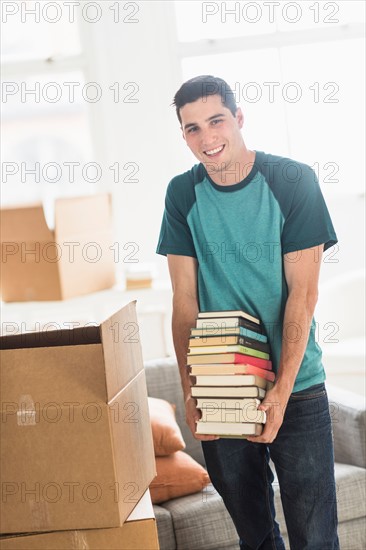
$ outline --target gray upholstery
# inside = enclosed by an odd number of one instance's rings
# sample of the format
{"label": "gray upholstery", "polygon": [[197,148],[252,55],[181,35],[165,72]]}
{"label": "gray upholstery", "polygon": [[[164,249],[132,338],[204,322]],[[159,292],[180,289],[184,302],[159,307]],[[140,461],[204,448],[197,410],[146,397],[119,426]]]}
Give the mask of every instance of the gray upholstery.
{"label": "gray upholstery", "polygon": [[183,497],[170,500],[163,504],[172,515],[177,543],[177,549],[201,550],[202,548],[215,550],[220,549],[233,548],[238,549],[238,536],[232,521],[223,503],[221,498],[211,485],[203,491]]}
{"label": "gray upholstery", "polygon": [[334,441],[335,460],[342,463],[349,464],[366,468],[366,446],[365,442],[366,432],[366,419],[365,400],[361,395],[357,395],[352,392],[329,385],[327,385],[328,396],[332,418]]}
{"label": "gray upholstery", "polygon": [[172,518],[170,512],[165,508],[158,505],[154,505],[154,511],[157,522],[158,535],[160,544],[160,550],[177,550],[176,542],[173,524]]}
{"label": "gray upholstery", "polygon": [[[338,519],[339,523],[348,522],[351,520],[363,518],[365,522],[366,510],[366,484],[365,469],[350,465],[335,463],[336,488],[337,496]],[[280,525],[282,533],[287,533],[286,525],[283,512],[277,480],[275,475],[274,487],[275,489],[275,498],[276,518]],[[356,550],[356,546],[355,548],[351,550]]]}
{"label": "gray upholstery", "polygon": [[[335,469],[337,492],[340,546],[342,550],[364,550],[366,546],[366,528],[365,489],[366,485],[365,438],[365,407],[362,398],[350,392],[327,386],[334,433]],[[201,492],[168,501],[154,508],[156,514],[161,550],[238,550],[238,536],[221,498],[210,484]],[[185,423],[185,416],[178,368],[173,358],[145,362],[145,368],[149,395],[165,399],[176,405],[177,420],[187,445],[185,451],[204,466],[204,461],[200,442],[194,439]],[[288,550],[289,546],[278,484],[275,479],[274,486],[277,518]]]}

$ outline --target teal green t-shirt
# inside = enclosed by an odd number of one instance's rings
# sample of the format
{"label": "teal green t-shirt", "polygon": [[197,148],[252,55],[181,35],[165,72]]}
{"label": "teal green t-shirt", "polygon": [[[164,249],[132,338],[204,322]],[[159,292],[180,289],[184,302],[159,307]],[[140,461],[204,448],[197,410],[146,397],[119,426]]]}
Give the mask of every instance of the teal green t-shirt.
{"label": "teal green t-shirt", "polygon": [[[167,189],[164,213],[157,250],[162,255],[172,254],[196,257],[198,262],[198,290],[200,311],[221,310],[243,310],[261,319],[269,340],[274,372],[278,371],[282,342],[283,316],[288,293],[284,270],[284,254],[291,252],[291,262],[300,259],[301,250],[324,244],[324,251],[338,242],[315,172],[308,166],[290,159],[256,151],[255,163],[247,176],[238,183],[226,186],[218,185],[210,178],[203,164],[197,164],[190,170],[173,178]],[[299,391],[325,380],[321,349],[315,339],[315,321],[313,317],[308,343],[293,391]],[[287,336],[296,340],[296,330]]]}

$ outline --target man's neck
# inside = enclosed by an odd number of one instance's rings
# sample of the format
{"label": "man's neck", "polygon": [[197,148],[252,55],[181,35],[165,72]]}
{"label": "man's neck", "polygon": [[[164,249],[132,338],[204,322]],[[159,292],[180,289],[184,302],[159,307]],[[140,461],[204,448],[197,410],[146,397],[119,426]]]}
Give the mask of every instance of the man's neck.
{"label": "man's neck", "polygon": [[255,151],[249,150],[245,147],[241,154],[240,159],[230,165],[222,170],[218,171],[210,170],[208,165],[206,168],[207,172],[214,183],[225,186],[233,185],[242,181],[248,176],[252,169],[255,161],[256,153]]}

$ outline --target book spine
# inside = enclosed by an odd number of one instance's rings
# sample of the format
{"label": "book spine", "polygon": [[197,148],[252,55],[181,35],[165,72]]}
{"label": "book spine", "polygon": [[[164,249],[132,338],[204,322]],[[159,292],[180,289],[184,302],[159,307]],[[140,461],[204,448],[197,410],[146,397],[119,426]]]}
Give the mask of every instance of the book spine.
{"label": "book spine", "polygon": [[247,320],[242,318],[234,317],[227,318],[199,318],[196,320],[196,324],[195,328],[199,329],[210,330],[226,330],[226,328],[230,328],[237,327],[246,328],[262,335],[264,335],[264,329],[262,325],[258,325]]}
{"label": "book spine", "polygon": [[275,373],[259,367],[255,367],[250,365],[233,365],[226,369],[225,368],[225,363],[220,366],[216,365],[213,367],[197,365],[192,365],[190,373],[192,376],[217,375],[232,375],[236,376],[241,375],[255,375],[270,381],[275,381]]}
{"label": "book spine", "polygon": [[215,387],[230,386],[256,386],[261,387],[265,389],[268,381],[264,378],[254,375],[250,374],[238,375],[234,374],[234,375],[228,374],[230,375],[216,375],[212,376],[206,375],[191,376],[195,380],[194,385],[201,386],[211,386]]}
{"label": "book spine", "polygon": [[262,424],[256,423],[230,423],[219,425],[215,422],[204,422],[199,421],[198,420],[196,434],[213,434],[218,435],[222,434],[238,436],[239,435],[261,435],[263,427]]}
{"label": "book spine", "polygon": [[266,415],[265,411],[258,410],[253,404],[249,405],[234,409],[230,409],[225,407],[205,408],[201,408],[202,416],[200,420],[203,422],[234,422],[238,423],[243,422],[266,423]]}
{"label": "book spine", "polygon": [[226,345],[238,345],[245,346],[249,348],[269,354],[270,350],[269,345],[265,343],[240,335],[222,335],[217,337],[212,336],[206,337],[208,336],[191,337],[189,340],[189,346],[193,348],[200,347],[204,347]]}
{"label": "book spine", "polygon": [[272,362],[269,360],[262,359],[244,354],[238,353],[231,353],[213,354],[209,354],[199,355],[187,355],[187,365],[200,364],[210,363],[211,364],[225,364],[229,363],[232,364],[247,364],[268,370],[272,370]]}
{"label": "book spine", "polygon": [[188,349],[188,356],[195,355],[217,354],[232,353],[240,353],[251,356],[257,357],[261,359],[269,360],[269,354],[255,349],[246,347],[239,344],[233,344],[235,345],[219,346],[195,346]]}
{"label": "book spine", "polygon": [[224,338],[228,336],[235,335],[239,335],[245,337],[247,337],[260,342],[267,343],[268,341],[267,336],[246,328],[244,327],[235,326],[231,327],[227,327],[224,329],[213,329],[195,328],[195,327],[191,329],[191,338],[198,337],[208,339],[212,337],[220,337]]}
{"label": "book spine", "polygon": [[222,310],[220,311],[214,311],[198,312],[198,318],[206,319],[209,318],[238,318],[246,320],[254,324],[260,325],[261,323],[260,319],[243,311]]}

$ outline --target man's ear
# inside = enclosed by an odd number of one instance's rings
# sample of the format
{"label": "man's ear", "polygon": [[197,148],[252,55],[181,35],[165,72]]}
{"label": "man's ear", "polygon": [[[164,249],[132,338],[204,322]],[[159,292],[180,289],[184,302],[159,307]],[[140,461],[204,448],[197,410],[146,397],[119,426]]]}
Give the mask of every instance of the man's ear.
{"label": "man's ear", "polygon": [[244,116],[241,108],[239,107],[238,106],[235,116],[236,120],[237,118],[238,125],[240,129],[243,127],[244,121]]}
{"label": "man's ear", "polygon": [[185,142],[186,140],[185,136],[182,126],[181,128],[182,136],[184,140]]}

